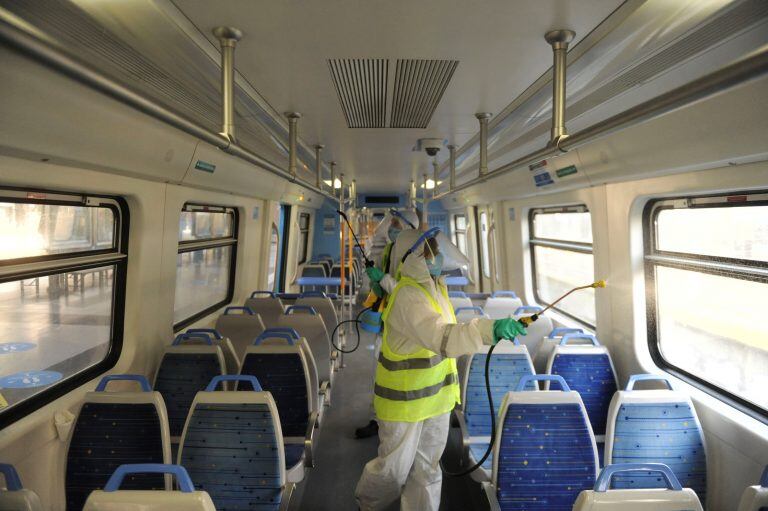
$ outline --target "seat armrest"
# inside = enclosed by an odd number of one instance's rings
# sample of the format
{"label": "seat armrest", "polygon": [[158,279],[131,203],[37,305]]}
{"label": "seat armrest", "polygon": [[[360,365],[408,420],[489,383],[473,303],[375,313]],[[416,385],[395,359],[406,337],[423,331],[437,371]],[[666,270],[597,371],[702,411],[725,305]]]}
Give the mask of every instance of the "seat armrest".
{"label": "seat armrest", "polygon": [[314,468],[313,453],[312,455],[314,440],[314,434],[318,420],[318,412],[312,412],[310,416],[305,437],[304,446],[305,461],[304,463],[306,467]]}
{"label": "seat armrest", "polygon": [[288,511],[290,505],[290,501],[293,493],[295,489],[295,483],[286,483],[282,491],[281,502],[278,511]]}
{"label": "seat armrest", "polygon": [[481,485],[487,500],[490,511],[500,511],[500,505],[497,498],[495,487],[492,483],[488,482],[482,482]]}

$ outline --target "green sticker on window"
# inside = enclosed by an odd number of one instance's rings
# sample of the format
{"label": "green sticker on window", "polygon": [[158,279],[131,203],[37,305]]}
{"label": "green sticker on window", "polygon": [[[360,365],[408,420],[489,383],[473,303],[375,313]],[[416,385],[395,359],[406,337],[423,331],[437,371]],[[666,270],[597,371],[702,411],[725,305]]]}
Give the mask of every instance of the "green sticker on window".
{"label": "green sticker on window", "polygon": [[211,173],[215,173],[214,172],[216,168],[216,165],[206,162],[202,160],[198,160],[195,165],[195,169]]}
{"label": "green sticker on window", "polygon": [[561,178],[577,173],[577,168],[574,164],[570,166],[566,167],[556,170],[556,173],[557,177]]}

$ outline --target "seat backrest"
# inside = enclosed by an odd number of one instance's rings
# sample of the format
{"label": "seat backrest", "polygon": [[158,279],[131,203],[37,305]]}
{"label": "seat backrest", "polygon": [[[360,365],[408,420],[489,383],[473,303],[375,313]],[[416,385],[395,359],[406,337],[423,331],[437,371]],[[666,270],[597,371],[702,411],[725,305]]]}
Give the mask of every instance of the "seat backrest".
{"label": "seat backrest", "polygon": [[7,511],[42,511],[43,507],[37,494],[33,491],[24,488],[16,470],[14,466],[9,464],[0,463],[0,473],[4,475],[6,490],[0,490],[0,510]]}
{"label": "seat backrest", "polygon": [[[94,392],[87,393],[74,426],[68,450],[65,480],[66,504],[67,510],[81,510],[90,492],[103,487],[112,473],[123,463],[169,463],[171,455],[167,412],[161,394],[152,390],[147,379],[140,375],[110,375],[101,379]],[[156,474],[134,476],[126,485],[126,489],[137,490],[161,490],[165,488],[164,476]],[[142,391],[106,392],[107,383],[119,380],[137,381]]]}
{"label": "seat backrest", "polygon": [[306,293],[296,301],[296,305],[313,307],[322,318],[329,338],[339,321],[335,307],[331,299],[323,294],[318,293],[318,296],[315,296],[310,293]]}
{"label": "seat backrest", "polygon": [[513,291],[497,291],[487,298],[483,308],[485,312],[492,319],[502,319],[512,317],[516,310],[523,305],[522,301]]}
{"label": "seat backrest", "polygon": [[279,345],[255,345],[248,348],[241,368],[241,375],[255,375],[263,389],[271,393],[277,406],[283,435],[288,438],[305,436],[310,414],[314,406],[311,393],[317,393],[312,387],[306,355],[301,346],[302,340],[290,340],[291,344]]}
{"label": "seat backrest", "polygon": [[[179,465],[163,464],[123,464],[111,476],[103,490],[92,491],[85,504],[84,511],[217,511],[209,495],[204,491],[196,491],[186,470]],[[175,475],[178,491],[120,490],[126,475],[148,474],[170,474]]]}
{"label": "seat backrest", "polygon": [[[533,359],[541,347],[544,338],[552,331],[553,323],[549,316],[543,314],[536,317],[538,319],[526,327],[527,335],[517,337],[521,343],[527,347]],[[521,306],[514,312],[513,317],[518,320],[523,317],[529,317],[542,311],[542,307],[538,306]]]}
{"label": "seat backrest", "polygon": [[284,315],[279,318],[278,325],[295,329],[306,341],[314,358],[318,379],[322,381],[331,381],[331,345],[324,321],[314,308],[302,305],[289,307]]}
{"label": "seat backrest", "polygon": [[193,337],[188,334],[178,334],[172,345],[165,348],[154,379],[154,389],[162,394],[168,415],[169,427],[171,437],[177,437],[181,435],[190,406],[197,392],[203,390],[213,377],[227,373],[224,359],[220,346],[214,345],[210,337],[206,336],[207,344],[199,345],[181,344]]}
{"label": "seat backrest", "polygon": [[472,308],[473,304],[471,299],[465,296],[452,296],[449,297],[451,305],[453,306],[454,310],[462,308]]}
{"label": "seat backrest", "polygon": [[254,312],[248,305],[244,307],[226,307],[224,314],[217,319],[215,329],[223,335],[231,340],[237,356],[241,360],[245,353],[246,348],[252,344],[254,339],[264,331],[266,327],[260,314]]}
{"label": "seat backrest", "polygon": [[[594,434],[600,437],[605,435],[608,412],[611,400],[618,387],[616,375],[612,360],[607,348],[601,345],[592,334],[566,334],[552,352],[547,367],[547,373],[559,375],[563,377],[571,389],[579,392],[586,408]],[[590,345],[568,345],[573,341],[577,341],[590,340]]]}
{"label": "seat backrest", "polygon": [[[570,511],[580,491],[593,487],[597,475],[598,465],[596,445],[582,400],[577,392],[571,391],[561,377],[548,375],[522,376],[515,392],[506,393],[500,412],[495,444],[492,476],[501,510],[556,511]],[[562,391],[524,391],[530,382],[540,380],[546,381],[553,380],[560,384]]]}
{"label": "seat backrest", "polygon": [[[491,420],[485,380],[485,367],[489,346],[484,346],[481,350],[471,356],[468,369],[462,377],[462,402],[464,406],[464,415],[467,431],[470,437],[491,437]],[[515,390],[522,375],[533,375],[532,363],[526,347],[515,341],[515,345],[511,342],[502,342],[496,346],[490,360],[489,377],[495,413],[497,414],[506,393]],[[537,390],[535,382],[530,382],[527,390]]]}
{"label": "seat backrest", "polygon": [[532,355],[535,372],[541,374],[546,373],[549,356],[554,349],[560,342],[565,334],[570,333],[585,333],[582,328],[558,327],[552,329],[543,339],[536,352]]}
{"label": "seat backrest", "polygon": [[245,301],[244,305],[260,316],[266,328],[277,326],[277,318],[284,313],[284,306],[281,299],[275,293],[267,291],[254,291],[249,298]]}
{"label": "seat backrest", "polygon": [[457,322],[461,323],[470,321],[474,319],[480,318],[489,319],[489,317],[480,306],[471,306],[469,307],[461,307],[453,310],[456,317]]}
{"label": "seat backrest", "polygon": [[[605,464],[640,463],[663,463],[669,467],[684,487],[693,489],[704,504],[706,497],[706,453],[703,433],[693,403],[687,394],[674,390],[671,382],[666,376],[646,375],[633,375],[629,379],[626,389],[615,394],[609,407],[605,450]],[[663,483],[651,475],[619,476],[614,477],[613,487],[618,489],[663,487]],[[668,390],[634,390],[635,383],[644,380],[659,380],[667,384]]]}
{"label": "seat backrest", "polygon": [[[196,488],[207,492],[219,510],[239,509],[278,510],[281,500],[281,489],[285,482],[285,458],[283,444],[283,433],[277,405],[270,392],[263,391],[258,380],[252,376],[240,376],[239,389],[244,391],[215,391],[220,380],[213,380],[206,390],[198,393],[192,405],[184,431],[178,457],[179,464],[186,467]],[[228,376],[224,379],[238,378]]]}
{"label": "seat backrest", "polygon": [[766,466],[762,474],[759,485],[753,486],[746,488],[740,500],[738,511],[768,511],[768,466]]}
{"label": "seat backrest", "polygon": [[[703,511],[700,501],[693,490],[682,487],[672,471],[666,465],[658,463],[631,463],[605,466],[595,484],[594,489],[581,492],[573,508],[574,511]],[[638,489],[610,489],[612,477],[620,473],[631,473],[645,475],[652,475],[664,484],[664,488]]]}
{"label": "seat backrest", "polygon": [[208,339],[210,339],[214,345],[220,346],[225,361],[226,369],[228,374],[235,374],[239,371],[240,359],[230,339],[214,328],[191,328],[183,332],[191,338],[185,342],[188,344],[208,344]]}

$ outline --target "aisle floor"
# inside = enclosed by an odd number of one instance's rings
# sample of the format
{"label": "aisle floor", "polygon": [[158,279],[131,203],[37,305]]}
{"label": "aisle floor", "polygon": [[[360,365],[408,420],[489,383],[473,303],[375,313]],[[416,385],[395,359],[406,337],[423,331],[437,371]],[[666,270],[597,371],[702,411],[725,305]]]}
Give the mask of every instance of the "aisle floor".
{"label": "aisle floor", "polygon": [[[303,511],[353,511],[358,509],[354,497],[354,490],[365,464],[376,456],[378,437],[361,440],[354,439],[354,428],[369,422],[372,412],[371,404],[374,367],[373,349],[374,335],[362,331],[360,348],[355,352],[344,356],[345,368],[336,373],[333,389],[332,406],[325,411],[324,422],[319,434],[315,468],[310,471],[307,479],[298,487],[294,496],[297,506],[290,507]],[[487,509],[480,486],[468,477],[454,478],[444,476],[441,511],[463,511]],[[455,446],[460,436],[457,428],[452,428],[444,459],[448,469],[457,470]],[[398,511],[399,504],[395,503],[386,511]]]}

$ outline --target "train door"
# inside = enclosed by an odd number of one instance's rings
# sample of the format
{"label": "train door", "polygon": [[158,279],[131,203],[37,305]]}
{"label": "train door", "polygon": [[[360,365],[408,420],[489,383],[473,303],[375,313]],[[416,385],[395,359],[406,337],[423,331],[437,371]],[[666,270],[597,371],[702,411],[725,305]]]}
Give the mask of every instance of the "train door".
{"label": "train door", "polygon": [[286,289],[287,258],[289,243],[290,229],[291,209],[291,205],[281,205],[278,223],[278,242],[279,248],[276,261],[277,275],[275,282],[275,291],[282,292]]}
{"label": "train door", "polygon": [[477,233],[476,240],[478,248],[476,252],[478,261],[479,272],[477,281],[480,292],[491,292],[492,288],[492,259],[490,239],[491,231],[491,208],[487,206],[477,206],[475,209],[475,224],[477,227]]}

